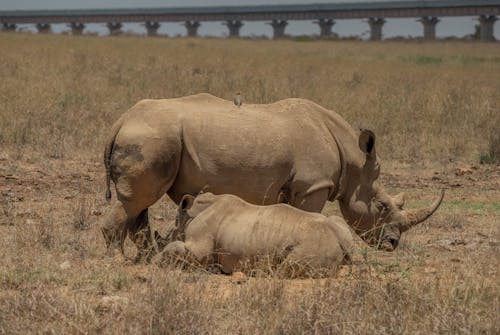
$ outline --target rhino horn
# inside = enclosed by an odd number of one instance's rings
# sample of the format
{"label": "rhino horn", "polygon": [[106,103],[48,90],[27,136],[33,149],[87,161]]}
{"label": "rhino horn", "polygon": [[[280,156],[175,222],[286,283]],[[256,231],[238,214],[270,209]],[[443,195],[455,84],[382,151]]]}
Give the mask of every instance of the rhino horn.
{"label": "rhino horn", "polygon": [[405,211],[404,214],[405,218],[405,222],[400,225],[400,231],[402,232],[406,231],[412,227],[426,220],[437,210],[441,203],[444,197],[445,191],[444,188],[441,192],[440,197],[429,207],[413,211]]}

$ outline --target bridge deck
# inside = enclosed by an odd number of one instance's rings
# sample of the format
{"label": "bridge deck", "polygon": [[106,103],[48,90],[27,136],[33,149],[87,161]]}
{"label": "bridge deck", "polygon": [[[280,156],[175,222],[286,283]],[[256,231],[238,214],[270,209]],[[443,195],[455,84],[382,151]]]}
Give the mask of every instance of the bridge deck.
{"label": "bridge deck", "polygon": [[290,20],[307,20],[323,18],[345,19],[354,18],[381,17],[398,17],[445,16],[472,16],[484,14],[495,15],[500,14],[500,0],[422,0],[418,1],[363,2],[355,3],[343,3],[292,5],[227,6],[199,7],[145,8],[109,9],[89,9],[67,10],[0,11],[0,22],[9,23],[53,23],[82,22],[108,22],[112,21],[127,22],[162,21],[184,21],[188,20],[205,21],[239,20],[252,21],[258,21],[275,19]]}

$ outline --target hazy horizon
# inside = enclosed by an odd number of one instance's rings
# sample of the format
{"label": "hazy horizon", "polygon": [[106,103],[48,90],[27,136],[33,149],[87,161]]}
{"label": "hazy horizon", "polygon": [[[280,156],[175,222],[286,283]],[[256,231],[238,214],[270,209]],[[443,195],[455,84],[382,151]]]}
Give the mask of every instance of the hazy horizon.
{"label": "hazy horizon", "polygon": [[[84,2],[77,0],[47,0],[43,1],[31,0],[1,0],[0,5],[0,11],[13,10],[71,9],[106,8],[170,7],[213,6],[227,6],[273,4],[339,3],[367,2],[364,0],[345,0],[341,1],[325,0],[304,1],[300,0],[274,0],[270,1],[260,0],[251,1],[247,0],[217,0],[213,1],[201,0],[147,0],[141,1],[139,6],[137,1],[131,0],[88,0]],[[477,17],[442,17],[436,28],[436,34],[438,38],[453,36],[461,37],[474,33],[477,22]],[[384,38],[399,36],[408,37],[415,37],[424,35],[422,25],[413,18],[394,19],[388,18],[383,30]],[[369,35],[368,25],[364,20],[354,19],[337,20],[332,31],[342,37],[349,36],[360,36],[366,39]],[[290,35],[302,35],[319,34],[319,26],[311,21],[290,21],[285,32]],[[272,36],[272,28],[264,21],[245,22],[241,30],[241,36]],[[228,36],[227,27],[218,22],[203,22],[198,32],[202,36]],[[164,22],[157,33],[171,36],[186,35],[186,29],[180,23]],[[146,34],[145,28],[139,23],[124,23],[122,31],[129,31],[138,34]],[[84,32],[106,35],[108,31],[104,24],[88,24]],[[53,32],[58,33],[69,30],[66,24],[54,24],[52,28]],[[27,25],[23,24],[18,26],[21,30],[36,31],[34,25]],[[494,34],[496,38],[500,40],[500,23],[495,23]],[[388,2],[388,0],[375,0],[372,2]]]}

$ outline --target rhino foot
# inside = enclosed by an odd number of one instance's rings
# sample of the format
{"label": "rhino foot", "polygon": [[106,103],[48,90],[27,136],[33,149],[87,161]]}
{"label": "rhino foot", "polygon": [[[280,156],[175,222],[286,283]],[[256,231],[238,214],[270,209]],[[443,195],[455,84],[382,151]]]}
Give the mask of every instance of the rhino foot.
{"label": "rhino foot", "polygon": [[152,258],[157,254],[156,250],[152,247],[148,247],[150,248],[142,249],[138,250],[138,251],[134,260],[134,263],[138,264],[139,263],[144,263],[148,264],[151,263]]}

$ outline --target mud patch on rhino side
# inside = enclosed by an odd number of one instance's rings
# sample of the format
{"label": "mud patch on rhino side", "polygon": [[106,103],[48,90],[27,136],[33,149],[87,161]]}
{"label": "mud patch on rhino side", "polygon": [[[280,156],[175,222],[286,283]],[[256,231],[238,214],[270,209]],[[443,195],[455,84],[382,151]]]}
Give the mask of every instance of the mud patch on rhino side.
{"label": "mud patch on rhino side", "polygon": [[141,148],[139,145],[135,144],[130,144],[123,146],[115,145],[113,149],[112,159],[112,163],[123,160],[127,159],[140,162],[140,161],[144,161],[144,156],[142,155]]}
{"label": "mud patch on rhino side", "polygon": [[132,163],[144,161],[144,157],[141,151],[141,147],[136,144],[132,144],[121,146],[115,144],[112,152],[110,165],[111,171],[111,175],[114,181],[121,174],[126,167]]}

